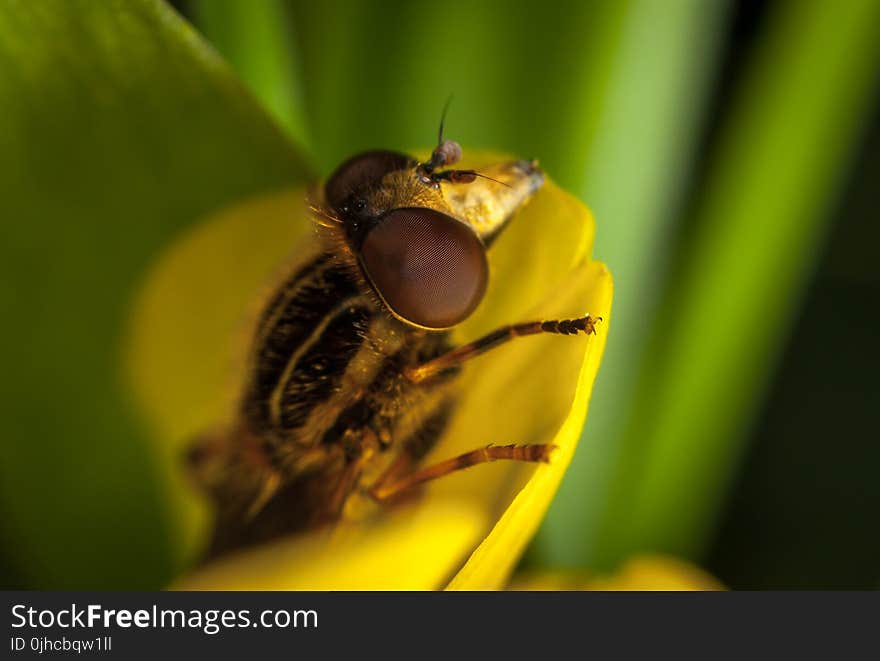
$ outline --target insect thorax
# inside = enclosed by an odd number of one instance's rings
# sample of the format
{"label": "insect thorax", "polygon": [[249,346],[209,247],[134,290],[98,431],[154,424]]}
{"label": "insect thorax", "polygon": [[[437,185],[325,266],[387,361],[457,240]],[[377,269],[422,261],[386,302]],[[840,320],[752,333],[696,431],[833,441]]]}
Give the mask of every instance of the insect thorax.
{"label": "insect thorax", "polygon": [[322,251],[292,272],[262,312],[254,337],[249,382],[243,401],[243,416],[249,432],[259,439],[275,466],[291,478],[308,471],[336,469],[359,453],[399,447],[444,406],[448,392],[442,387],[413,386],[402,373],[405,367],[437,356],[449,347],[447,334],[417,330],[392,317],[372,293],[344,255]]}

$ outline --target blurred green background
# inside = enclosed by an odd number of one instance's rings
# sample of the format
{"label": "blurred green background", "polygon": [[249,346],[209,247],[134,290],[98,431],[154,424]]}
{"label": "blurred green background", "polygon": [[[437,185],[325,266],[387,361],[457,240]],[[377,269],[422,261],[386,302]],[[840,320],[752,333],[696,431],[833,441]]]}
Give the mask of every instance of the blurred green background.
{"label": "blurred green background", "polygon": [[754,2],[743,0],[633,0],[521,3],[492,0],[456,3],[247,0],[45,0],[0,3],[0,186],[3,401],[5,426],[0,447],[0,574],[4,588],[154,588],[165,584],[178,568],[156,465],[120,375],[120,341],[132,295],[157,253],[199,217],[248,196],[327,173],[346,156],[369,147],[430,147],[445,98],[454,93],[446,133],[468,148],[487,147],[538,158],[552,177],[587,203],[597,216],[596,257],[608,263],[615,277],[614,323],[581,445],[552,510],[524,562],[529,567],[611,570],[639,550],[663,551],[696,561],[734,588],[877,588],[880,584],[880,445],[879,441],[880,233],[877,221],[880,157],[880,0]]}

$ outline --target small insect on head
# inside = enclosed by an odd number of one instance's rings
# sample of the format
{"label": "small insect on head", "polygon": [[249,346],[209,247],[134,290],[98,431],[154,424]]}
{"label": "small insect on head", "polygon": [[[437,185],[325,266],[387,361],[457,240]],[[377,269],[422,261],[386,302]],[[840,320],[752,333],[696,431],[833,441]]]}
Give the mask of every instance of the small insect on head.
{"label": "small insect on head", "polygon": [[380,150],[365,152],[344,162],[328,179],[323,190],[328,214],[339,221],[346,243],[356,257],[363,274],[389,311],[407,324],[429,330],[445,330],[467,319],[485,295],[489,272],[486,249],[513,216],[543,183],[543,175],[534,161],[517,161],[495,164],[479,171],[446,169],[461,160],[461,146],[443,138],[425,163],[396,152]]}

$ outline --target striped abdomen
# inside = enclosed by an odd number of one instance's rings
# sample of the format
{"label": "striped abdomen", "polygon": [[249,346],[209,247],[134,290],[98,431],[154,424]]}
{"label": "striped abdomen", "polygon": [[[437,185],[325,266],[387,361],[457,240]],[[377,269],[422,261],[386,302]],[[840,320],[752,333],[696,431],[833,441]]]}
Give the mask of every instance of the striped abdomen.
{"label": "striped abdomen", "polygon": [[432,388],[410,384],[401,373],[405,366],[434,357],[447,348],[446,334],[413,330],[391,317],[358,281],[350,266],[335,255],[320,254],[292,273],[262,313],[255,335],[250,382],[245,395],[244,414],[250,431],[263,439],[272,451],[294,460],[309,448],[345,443],[346,454],[356,453],[365,433],[384,448],[407,436],[440,405],[431,394]]}

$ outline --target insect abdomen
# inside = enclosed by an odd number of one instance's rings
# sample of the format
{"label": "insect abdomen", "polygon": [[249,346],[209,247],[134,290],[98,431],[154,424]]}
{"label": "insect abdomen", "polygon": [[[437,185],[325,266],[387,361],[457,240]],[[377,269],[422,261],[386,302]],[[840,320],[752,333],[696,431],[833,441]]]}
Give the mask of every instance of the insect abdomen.
{"label": "insect abdomen", "polygon": [[304,425],[310,412],[316,404],[325,399],[337,388],[346,367],[363,342],[364,330],[374,313],[347,266],[328,254],[320,254],[291,275],[262,314],[256,331],[252,371],[244,402],[244,414],[249,427],[258,434],[285,436]]}

